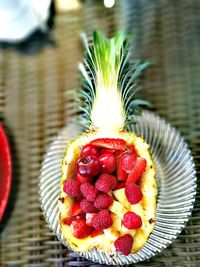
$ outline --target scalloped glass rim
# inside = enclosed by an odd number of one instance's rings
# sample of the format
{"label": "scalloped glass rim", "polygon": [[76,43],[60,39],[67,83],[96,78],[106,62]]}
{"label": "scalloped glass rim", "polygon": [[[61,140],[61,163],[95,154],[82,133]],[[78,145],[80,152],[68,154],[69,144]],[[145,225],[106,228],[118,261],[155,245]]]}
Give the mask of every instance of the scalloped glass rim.
{"label": "scalloped glass rim", "polygon": [[[195,200],[196,190],[196,174],[193,159],[187,145],[177,131],[161,118],[150,112],[144,111],[138,119],[137,124],[130,126],[130,130],[143,137],[150,146],[150,149],[154,159],[157,173],[156,177],[158,185],[158,194],[157,203],[156,222],[155,227],[144,247],[138,252],[130,255],[126,257],[119,253],[115,256],[95,250],[91,250],[85,253],[78,253],[82,256],[90,260],[104,264],[116,264],[121,265],[134,263],[148,259],[160,252],[170,244],[180,233],[186,224],[192,211]],[[59,186],[61,174],[61,161],[68,142],[79,134],[79,130],[77,126],[70,124],[61,131],[55,140],[51,145],[46,155],[42,165],[39,181],[39,190],[42,209],[46,220],[50,227],[64,245],[68,246],[61,232],[58,220],[59,213],[57,203],[59,195]]]}

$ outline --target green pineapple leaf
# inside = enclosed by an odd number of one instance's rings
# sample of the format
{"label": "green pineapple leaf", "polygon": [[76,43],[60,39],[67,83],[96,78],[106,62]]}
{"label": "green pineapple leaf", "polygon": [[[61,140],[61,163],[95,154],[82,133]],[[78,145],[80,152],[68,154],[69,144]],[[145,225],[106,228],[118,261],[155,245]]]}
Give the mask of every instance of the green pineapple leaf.
{"label": "green pineapple leaf", "polygon": [[85,49],[83,63],[79,64],[79,69],[83,75],[82,88],[68,93],[73,103],[77,105],[77,109],[80,113],[80,120],[85,128],[104,129],[112,128],[118,130],[122,129],[129,123],[133,122],[133,117],[141,113],[141,106],[148,106],[147,102],[143,100],[135,99],[135,95],[140,88],[136,85],[136,80],[143,70],[149,66],[148,62],[143,63],[143,62],[137,60],[132,64],[130,64],[130,56],[129,47],[130,43],[127,39],[125,33],[121,31],[117,32],[113,38],[109,39],[100,31],[95,31],[93,34],[93,42],[90,46],[84,33],[82,37]]}

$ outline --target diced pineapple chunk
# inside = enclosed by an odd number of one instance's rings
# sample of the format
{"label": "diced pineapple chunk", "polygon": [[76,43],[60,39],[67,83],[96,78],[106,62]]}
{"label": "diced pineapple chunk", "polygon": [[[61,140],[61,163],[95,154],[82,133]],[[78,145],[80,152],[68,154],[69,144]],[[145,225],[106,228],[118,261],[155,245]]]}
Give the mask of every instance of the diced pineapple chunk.
{"label": "diced pineapple chunk", "polygon": [[125,193],[125,189],[123,188],[121,189],[120,189],[113,191],[113,193],[115,197],[126,209],[130,210],[130,206],[131,206],[126,197]]}
{"label": "diced pineapple chunk", "polygon": [[115,214],[111,214],[112,220],[113,220],[113,224],[112,227],[118,231],[121,231],[121,227],[122,219],[121,217]]}
{"label": "diced pineapple chunk", "polygon": [[117,231],[112,227],[108,228],[103,230],[105,235],[105,236],[109,239],[107,240],[114,241],[119,237],[119,232]]}
{"label": "diced pineapple chunk", "polygon": [[123,234],[128,234],[132,235],[133,238],[136,232],[136,230],[134,229],[129,229],[122,225],[121,228],[121,232],[120,230],[121,234],[125,235]]}
{"label": "diced pineapple chunk", "polygon": [[144,230],[139,229],[138,231],[137,229],[135,236],[134,235],[134,240],[131,252],[133,253],[140,250],[143,247],[147,240],[147,238],[144,232],[142,231]]}
{"label": "diced pineapple chunk", "polygon": [[122,215],[127,212],[127,211],[121,203],[117,201],[113,201],[113,202],[109,209],[110,211],[118,215],[124,216]]}

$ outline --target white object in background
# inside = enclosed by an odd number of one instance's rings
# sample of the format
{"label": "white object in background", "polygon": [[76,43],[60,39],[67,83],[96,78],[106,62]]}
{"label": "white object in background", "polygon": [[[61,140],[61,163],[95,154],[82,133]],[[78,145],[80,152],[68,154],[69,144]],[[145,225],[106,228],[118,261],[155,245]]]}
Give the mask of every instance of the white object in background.
{"label": "white object in background", "polygon": [[104,0],[104,4],[106,8],[112,8],[114,6],[115,2],[115,0]]}
{"label": "white object in background", "polygon": [[0,41],[15,42],[20,41],[24,39],[35,30],[38,28],[45,30],[45,23],[48,17],[51,0],[0,0]]}
{"label": "white object in background", "polygon": [[80,9],[81,5],[81,4],[79,0],[55,0],[56,11],[59,12],[64,12],[76,10]]}

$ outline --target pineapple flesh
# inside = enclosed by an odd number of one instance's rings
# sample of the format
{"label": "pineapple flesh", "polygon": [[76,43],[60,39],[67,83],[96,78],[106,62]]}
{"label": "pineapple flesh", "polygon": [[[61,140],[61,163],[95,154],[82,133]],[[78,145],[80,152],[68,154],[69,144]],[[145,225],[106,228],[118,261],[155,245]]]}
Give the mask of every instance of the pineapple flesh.
{"label": "pineapple flesh", "polygon": [[[59,219],[62,233],[70,247],[74,249],[78,252],[86,252],[91,249],[96,249],[109,253],[115,252],[114,241],[119,237],[127,233],[131,235],[134,240],[131,252],[134,253],[140,250],[145,244],[155,225],[157,186],[155,178],[156,173],[154,163],[150,151],[149,146],[143,139],[132,132],[127,131],[126,126],[132,119],[132,112],[136,111],[140,102],[133,99],[134,91],[134,82],[141,70],[145,68],[147,64],[136,63],[133,67],[128,65],[129,54],[126,39],[124,33],[120,32],[113,38],[109,40],[101,32],[94,32],[93,44],[90,48],[85,38],[84,41],[86,52],[84,59],[84,64],[80,64],[80,69],[84,78],[84,89],[71,93],[71,97],[77,106],[77,101],[82,104],[81,109],[80,122],[86,127],[86,131],[68,144],[62,163],[62,175],[60,185],[60,195],[58,205],[60,213]],[[115,190],[111,193],[114,199],[113,204],[109,207],[109,211],[113,220],[112,226],[104,230],[103,233],[94,237],[88,236],[81,239],[74,236],[71,230],[71,226],[64,223],[64,219],[68,216],[70,209],[74,202],[73,198],[66,194],[62,189],[66,179],[75,179],[77,161],[80,157],[82,147],[99,138],[119,138],[125,140],[128,146],[133,145],[138,155],[146,160],[146,168],[139,181],[139,185],[143,195],[142,200],[136,204],[132,204],[127,200],[124,188]],[[123,215],[128,211],[133,211],[141,217],[143,226],[139,229],[128,229],[122,225]]]}

